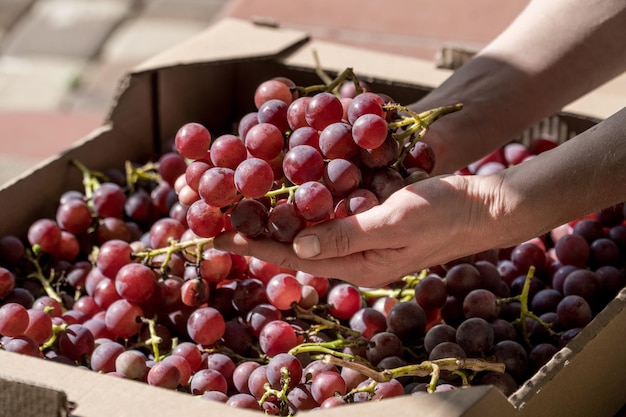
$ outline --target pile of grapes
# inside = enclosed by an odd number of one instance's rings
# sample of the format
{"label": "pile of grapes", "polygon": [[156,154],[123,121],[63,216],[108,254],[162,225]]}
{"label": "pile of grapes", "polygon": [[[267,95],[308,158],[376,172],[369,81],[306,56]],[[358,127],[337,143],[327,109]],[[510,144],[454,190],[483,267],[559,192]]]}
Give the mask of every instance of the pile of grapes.
{"label": "pile of grapes", "polygon": [[[251,237],[266,234],[281,242],[290,242],[296,233],[311,224],[368,210],[404,185],[427,178],[436,163],[431,149],[419,140],[435,120],[462,107],[453,105],[416,114],[385,95],[373,92],[349,70],[318,86],[300,87],[282,76],[259,84],[253,99],[257,110],[241,117],[237,131],[214,137],[199,122],[182,125],[165,154],[143,165],[129,160],[125,166],[98,173],[74,161],[84,178],[84,191],[71,190],[60,196],[55,218],[34,220],[24,237],[5,236],[0,239],[0,348],[184,392],[210,400],[284,416],[307,410],[406,395],[421,395],[479,384],[492,384],[509,396],[566,344],[626,285],[626,207],[622,204],[595,213],[511,248],[490,250],[403,277],[383,288],[359,288],[336,278],[326,279],[213,248],[212,238],[229,228]],[[557,144],[544,137],[527,146],[512,143],[457,174],[478,175],[519,163]]]}

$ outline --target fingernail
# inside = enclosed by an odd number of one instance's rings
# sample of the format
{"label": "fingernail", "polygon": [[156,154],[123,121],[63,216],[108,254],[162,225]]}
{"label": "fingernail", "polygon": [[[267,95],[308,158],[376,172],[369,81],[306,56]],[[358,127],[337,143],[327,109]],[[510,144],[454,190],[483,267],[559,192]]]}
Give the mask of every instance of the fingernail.
{"label": "fingernail", "polygon": [[319,255],[321,251],[319,239],[316,235],[307,235],[300,237],[294,241],[293,246],[294,250],[299,257],[304,258],[311,258]]}

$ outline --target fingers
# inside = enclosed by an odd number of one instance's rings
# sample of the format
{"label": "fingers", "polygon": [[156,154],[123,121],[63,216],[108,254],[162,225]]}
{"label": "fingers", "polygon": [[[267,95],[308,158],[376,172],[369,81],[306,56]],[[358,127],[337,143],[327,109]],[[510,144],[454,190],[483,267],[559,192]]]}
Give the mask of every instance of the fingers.
{"label": "fingers", "polygon": [[[300,232],[293,241],[293,249],[296,255],[303,259],[314,259],[318,260],[339,257],[343,257],[373,249],[378,249],[381,242],[377,238],[377,233],[382,223],[380,210],[373,208],[366,212],[344,218],[332,220],[308,227]],[[385,243],[390,243],[386,239]]]}
{"label": "fingers", "polygon": [[354,255],[350,257],[330,259],[323,262],[299,258],[293,250],[291,244],[281,243],[268,236],[249,238],[231,230],[222,233],[214,238],[214,247],[220,250],[229,251],[262,259],[289,269],[305,271],[312,274],[329,278],[362,277],[364,269],[361,255]]}

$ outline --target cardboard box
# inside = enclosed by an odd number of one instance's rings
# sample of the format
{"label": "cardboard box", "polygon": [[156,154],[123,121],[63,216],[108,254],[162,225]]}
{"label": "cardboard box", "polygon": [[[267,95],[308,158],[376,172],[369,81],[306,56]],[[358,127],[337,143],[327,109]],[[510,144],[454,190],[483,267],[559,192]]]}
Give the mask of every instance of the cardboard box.
{"label": "cardboard box", "polygon": [[[60,194],[69,189],[81,189],[81,177],[70,161],[77,158],[88,167],[99,170],[122,166],[126,160],[142,160],[156,154],[186,121],[200,121],[216,134],[228,131],[236,119],[253,108],[252,93],[261,80],[280,75],[291,77],[301,85],[319,83],[312,51],[317,52],[325,70],[335,73],[352,66],[361,78],[371,83],[377,91],[386,92],[402,103],[412,103],[449,76],[449,71],[437,69],[429,62],[309,40],[306,34],[298,31],[259,26],[243,21],[227,19],[216,23],[204,33],[139,65],[121,82],[118,98],[104,125],[66,151],[44,162],[0,191],[0,201],[4,202],[0,234],[24,235],[30,222],[41,217],[52,217]],[[626,291],[623,291],[572,343],[562,350],[535,376],[508,398],[492,387],[480,386],[439,394],[402,397],[383,401],[299,414],[331,417],[352,413],[375,416],[392,413],[398,416],[500,416],[613,416],[626,401],[626,356],[622,349],[626,336]],[[258,412],[228,408],[221,404],[194,398],[188,394],[153,387],[146,384],[115,378],[68,366],[0,351],[0,415],[43,416],[67,416],[67,403],[76,404],[75,415],[80,417],[203,415],[258,416]],[[558,122],[570,132],[580,132],[617,110],[591,105],[604,99],[601,93],[583,99],[558,116]]]}

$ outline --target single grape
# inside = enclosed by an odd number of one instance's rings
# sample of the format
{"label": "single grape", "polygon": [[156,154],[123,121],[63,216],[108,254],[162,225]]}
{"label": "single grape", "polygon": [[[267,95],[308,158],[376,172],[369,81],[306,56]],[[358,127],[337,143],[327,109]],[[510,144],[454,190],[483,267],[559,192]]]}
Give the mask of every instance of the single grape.
{"label": "single grape", "polygon": [[300,301],[302,294],[302,286],[298,280],[293,275],[285,273],[280,273],[270,279],[266,286],[266,292],[268,301],[273,305],[280,310],[286,310],[290,309],[293,303],[297,303]]}
{"label": "single grape", "polygon": [[[305,116],[305,111],[306,107],[312,98],[308,96],[303,96],[297,98],[290,103],[287,109],[286,117],[289,126],[293,132],[299,129],[305,127],[310,127],[307,122]],[[310,128],[315,131],[318,130]]]}
{"label": "single grape", "polygon": [[198,200],[190,206],[186,216],[187,218],[188,227],[198,236],[207,238],[216,236],[217,234],[223,230],[225,222],[224,219],[224,214],[220,211],[219,207],[209,205],[204,200]]}
{"label": "single grape", "polygon": [[379,202],[384,202],[392,194],[404,187],[405,181],[401,174],[396,170],[392,168],[381,168],[368,173],[363,182],[363,187],[373,192],[376,196]]}
{"label": "single grape", "polygon": [[52,318],[42,310],[38,310],[32,308],[27,310],[28,314],[28,325],[23,334],[31,338],[39,345],[41,345],[51,338],[53,334]]}
{"label": "single grape", "polygon": [[254,95],[254,104],[258,110],[266,101],[273,99],[278,99],[288,104],[292,103],[293,96],[289,86],[280,80],[273,79],[262,82],[256,89]]}
{"label": "single grape", "polygon": [[469,263],[461,263],[451,267],[447,272],[445,279],[446,287],[449,294],[461,300],[472,290],[480,288],[481,284],[481,277],[480,273],[476,267]]}
{"label": "single grape", "polygon": [[329,161],[325,166],[322,176],[323,182],[335,198],[336,197],[344,197],[353,191],[357,189],[361,181],[361,172],[355,163],[345,159],[337,158]]}
{"label": "single grape", "polygon": [[593,317],[593,313],[589,304],[584,298],[578,295],[566,295],[559,303],[556,310],[560,324],[564,329],[581,328],[588,324]]}
{"label": "single grape", "polygon": [[206,154],[211,143],[211,134],[204,126],[198,123],[190,122],[180,127],[175,136],[175,145],[176,149],[183,157],[194,160],[203,158]]}
{"label": "single grape", "polygon": [[234,182],[237,189],[243,196],[250,198],[259,198],[264,196],[272,187],[274,180],[274,174],[272,168],[268,162],[259,158],[248,158],[239,164],[235,170],[234,177]]}
{"label": "single grape", "polygon": [[425,142],[419,140],[408,153],[403,162],[404,166],[407,168],[418,168],[429,174],[431,173],[434,168],[436,159],[432,147]]}
{"label": "single grape", "polygon": [[230,134],[223,134],[214,140],[210,147],[210,160],[213,166],[229,168],[230,169],[235,170],[239,164],[246,160],[247,156],[247,151],[243,141],[240,137]]}
{"label": "single grape", "polygon": [[326,126],[321,132],[319,136],[319,147],[323,155],[327,159],[332,159],[341,158],[350,160],[358,154],[360,148],[355,142],[352,135],[352,128],[348,123],[337,121]]}
{"label": "single grape", "polygon": [[479,317],[489,321],[493,321],[499,316],[499,307],[496,295],[485,289],[479,288],[471,291],[467,294],[463,300],[463,310],[466,318]]}
{"label": "single grape", "polygon": [[363,188],[357,188],[349,194],[346,198],[345,202],[347,215],[354,215],[365,211],[371,208],[380,204],[377,196],[371,191],[367,189]]}
{"label": "single grape", "polygon": [[178,152],[167,152],[162,155],[157,162],[158,166],[158,172],[162,180],[169,184],[170,186],[174,187],[178,178],[183,177],[183,179],[187,168],[187,162]]}
{"label": "single grape", "polygon": [[282,165],[284,173],[288,180],[295,184],[303,184],[309,181],[317,181],[321,179],[324,171],[324,161],[322,155],[314,147],[307,145],[297,145],[288,150],[284,157]]}
{"label": "single grape", "polygon": [[405,302],[403,301],[393,306],[390,310],[386,318],[387,326],[387,331],[392,333],[399,337],[405,344],[409,345],[418,343],[425,334],[427,319],[425,312],[420,305],[414,302]]}
{"label": "single grape", "polygon": [[55,221],[48,219],[39,219],[32,223],[29,228],[27,234],[28,241],[32,246],[36,245],[40,247],[42,251],[54,255],[57,251],[62,239],[61,234],[61,229]]}
{"label": "single grape", "polygon": [[425,310],[432,310],[443,307],[446,301],[448,295],[445,282],[437,275],[431,274],[420,280],[415,288],[415,301]]}
{"label": "single grape", "polygon": [[357,118],[352,125],[352,135],[356,144],[362,148],[367,149],[373,149],[381,146],[386,139],[387,135],[387,123],[383,117],[373,114],[364,114]]}
{"label": "single grape", "polygon": [[270,358],[279,354],[287,352],[298,344],[298,340],[295,331],[295,329],[286,322],[281,320],[275,320],[266,324],[262,329],[259,335],[259,344],[263,352]]}
{"label": "single grape", "polygon": [[427,352],[431,352],[435,347],[441,343],[446,342],[451,342],[455,343],[456,339],[456,329],[452,326],[448,324],[444,323],[440,323],[430,328],[426,333],[424,339],[424,347]]}
{"label": "single grape", "polygon": [[292,148],[299,145],[307,145],[311,146],[321,153],[319,146],[319,131],[309,126],[303,126],[296,129],[289,135],[288,142],[288,149]]}
{"label": "single grape", "polygon": [[269,213],[267,223],[267,228],[273,238],[280,242],[287,243],[292,242],[296,235],[305,228],[307,224],[305,219],[298,213],[293,204],[289,203],[282,203],[274,207]]}
{"label": "single grape", "polygon": [[367,348],[366,353],[367,359],[375,366],[377,366],[379,362],[385,358],[393,356],[402,356],[403,352],[403,344],[401,338],[390,332],[380,332],[373,335]]}
{"label": "single grape", "polygon": [[109,278],[114,279],[118,271],[125,265],[131,262],[132,249],[129,243],[121,240],[114,239],[106,242],[99,249],[96,260],[96,266],[104,276]]}
{"label": "single grape", "polygon": [[203,307],[195,310],[190,316],[187,322],[187,330],[190,337],[197,343],[204,345],[211,345],[218,341],[224,334],[225,330],[225,322],[223,317],[217,309],[210,307]]}
{"label": "single grape", "polygon": [[81,199],[73,199],[59,205],[56,212],[56,221],[61,228],[71,233],[76,234],[85,233],[93,223],[93,219],[91,210],[86,202]]}
{"label": "single grape", "polygon": [[238,195],[237,189],[235,185],[234,178],[235,170],[223,167],[212,167],[205,171],[200,178],[198,186],[198,193],[203,201],[207,204],[216,207],[224,207],[234,202]]}
{"label": "single grape", "polygon": [[357,288],[350,284],[346,283],[339,283],[331,287],[327,295],[327,301],[329,305],[329,311],[336,318],[344,320],[349,320],[362,306],[362,301],[361,296]]}
{"label": "single grape", "polygon": [[326,186],[318,182],[312,181],[308,181],[299,186],[294,195],[294,205],[299,215],[306,220],[312,222],[322,221],[331,217],[334,209],[332,195]]}
{"label": "single grape", "polygon": [[323,372],[316,375],[311,382],[311,394],[314,400],[319,404],[336,395],[346,395],[347,387],[345,382],[339,373],[335,372]]}
{"label": "single grape", "polygon": [[282,100],[276,99],[270,99],[265,102],[258,108],[257,115],[259,123],[270,123],[277,127],[281,132],[285,132],[290,129],[287,117],[288,104]]}
{"label": "single grape", "polygon": [[190,383],[190,389],[192,394],[196,395],[200,395],[208,391],[217,391],[226,394],[228,387],[226,379],[220,372],[212,369],[202,369],[193,374]]}
{"label": "single grape", "polygon": [[107,341],[107,342],[97,345],[91,353],[90,362],[91,369],[97,372],[101,372],[106,373],[116,371],[116,361],[118,356],[125,351],[124,346],[117,342],[113,341]]}
{"label": "single grape", "polygon": [[282,131],[271,123],[259,123],[250,128],[244,139],[244,143],[248,151],[252,156],[269,161],[279,156],[284,147],[284,139]]}
{"label": "single grape", "polygon": [[387,329],[387,323],[385,315],[372,307],[364,307],[357,311],[349,320],[349,325],[351,329],[359,332],[365,338],[370,339],[374,334],[388,330]]}
{"label": "single grape", "polygon": [[126,198],[126,194],[121,186],[112,182],[104,182],[97,187],[93,193],[91,200],[94,209],[98,217],[115,217],[122,218],[124,213],[124,209]]}
{"label": "single grape", "polygon": [[29,315],[27,310],[23,305],[11,302],[9,302],[0,306],[0,335],[14,337],[24,335],[28,327],[29,321]]}
{"label": "single grape", "polygon": [[122,338],[128,338],[139,333],[142,324],[139,318],[143,317],[143,311],[140,306],[123,299],[119,299],[111,303],[106,310],[105,319],[107,328],[115,335]]}
{"label": "single grape", "polygon": [[148,266],[137,263],[130,263],[122,267],[116,275],[115,282],[115,287],[119,295],[129,301],[135,303],[139,303],[147,301],[152,295],[156,289],[156,277],[152,270]]}
{"label": "single grape", "polygon": [[154,364],[148,371],[146,380],[149,385],[157,386],[163,388],[175,390],[179,386],[180,378],[180,371],[174,364],[161,361]]}
{"label": "single grape", "polygon": [[474,317],[464,321],[457,327],[456,340],[459,345],[468,355],[472,356],[486,354],[492,346],[494,339],[494,333],[492,328],[488,321],[478,317]]}
{"label": "single grape", "polygon": [[58,344],[60,352],[65,356],[75,361],[81,361],[90,356],[95,348],[95,340],[91,332],[86,327],[81,324],[70,324],[58,337]]}
{"label": "single grape", "polygon": [[322,130],[332,123],[340,122],[343,117],[343,106],[336,96],[327,92],[321,92],[312,97],[307,104],[305,110],[305,119],[308,125],[318,130]]}

